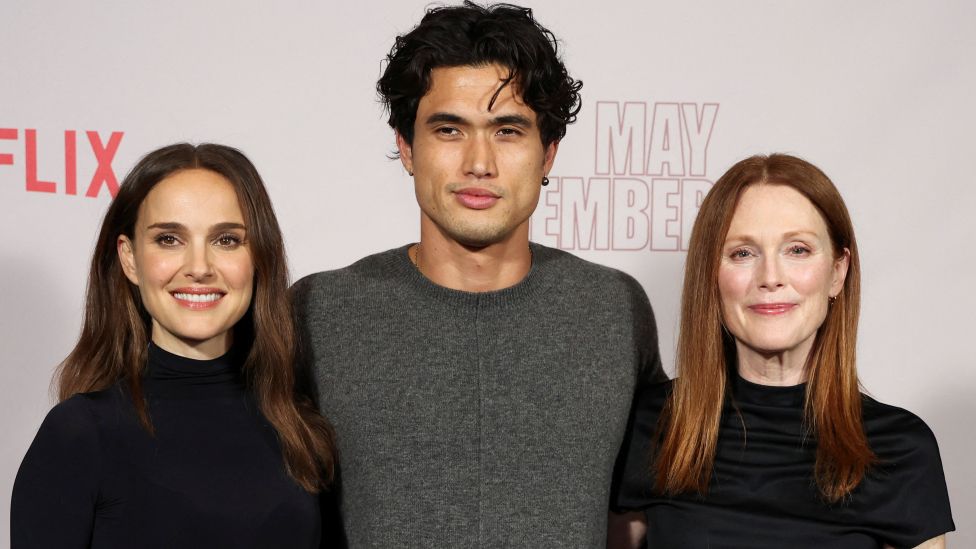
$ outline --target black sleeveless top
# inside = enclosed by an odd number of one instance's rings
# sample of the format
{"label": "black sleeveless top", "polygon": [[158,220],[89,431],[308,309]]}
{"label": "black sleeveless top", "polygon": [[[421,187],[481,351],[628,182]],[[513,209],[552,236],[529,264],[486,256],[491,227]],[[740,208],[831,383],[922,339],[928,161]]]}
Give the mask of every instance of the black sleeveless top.
{"label": "black sleeveless top", "polygon": [[320,535],[320,519],[317,496],[306,493],[285,472],[276,433],[263,417],[242,381],[240,367],[244,359],[232,353],[213,360],[193,360],[173,355],[151,344],[144,388],[155,433],[153,437],[139,424],[129,394],[120,383],[108,390],[75,396],[56,406],[47,416],[21,465],[14,486],[11,510],[12,549],[67,547],[116,548],[274,547],[279,548],[317,548]]}
{"label": "black sleeveless top", "polygon": [[[734,375],[731,393],[723,411],[712,481],[704,498],[692,493],[668,498],[653,491],[649,467],[657,419],[673,385],[669,382],[649,387],[638,395],[615,486],[614,510],[644,510],[648,525],[647,548],[773,549],[790,548],[875,549],[887,544],[897,548],[914,546],[954,529],[941,461],[935,437],[922,420],[909,412],[864,397],[863,420],[869,444],[881,461],[843,503],[827,504],[821,499],[813,478],[816,441],[806,434],[802,422],[805,385],[782,387],[758,385]],[[741,420],[732,405],[733,399],[741,415]]]}

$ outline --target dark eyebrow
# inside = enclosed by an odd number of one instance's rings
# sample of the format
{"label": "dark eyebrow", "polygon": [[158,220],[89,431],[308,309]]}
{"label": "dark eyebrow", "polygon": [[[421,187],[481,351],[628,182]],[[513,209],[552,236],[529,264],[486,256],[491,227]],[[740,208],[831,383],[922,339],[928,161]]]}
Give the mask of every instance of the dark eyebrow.
{"label": "dark eyebrow", "polygon": [[444,123],[461,124],[467,122],[461,117],[454,114],[443,112],[438,112],[429,116],[426,120],[426,125],[432,125],[440,123]]}
{"label": "dark eyebrow", "polygon": [[233,222],[223,222],[217,224],[212,227],[212,232],[217,232],[238,229],[247,231],[244,224]]}
{"label": "dark eyebrow", "polygon": [[[506,115],[501,115],[490,119],[489,124],[492,126],[513,125],[523,128],[529,128],[533,127],[533,123],[528,117],[518,114],[510,114]],[[434,125],[442,123],[459,124],[468,124],[468,121],[462,117],[455,114],[444,112],[438,112],[430,115],[426,120],[426,125]]]}
{"label": "dark eyebrow", "polygon": [[514,114],[509,115],[504,115],[496,117],[491,120],[491,124],[494,126],[508,125],[512,125],[524,128],[531,128],[533,125],[532,121],[528,118],[522,115]]}
{"label": "dark eyebrow", "polygon": [[[186,230],[185,226],[176,222],[160,222],[149,225],[146,229],[158,229],[172,231],[181,231]],[[247,230],[244,224],[233,222],[221,222],[211,227],[211,232],[217,232],[236,229]]]}
{"label": "dark eyebrow", "polygon": [[158,229],[176,231],[185,229],[185,226],[179,223],[175,222],[158,222],[160,223],[155,223],[148,226],[147,229]]}

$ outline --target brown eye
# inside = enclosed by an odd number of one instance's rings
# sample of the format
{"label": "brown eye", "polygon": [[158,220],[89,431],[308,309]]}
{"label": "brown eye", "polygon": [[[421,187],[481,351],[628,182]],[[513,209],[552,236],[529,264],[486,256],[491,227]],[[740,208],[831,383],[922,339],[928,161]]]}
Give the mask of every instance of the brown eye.
{"label": "brown eye", "polygon": [[225,234],[220,236],[215,240],[216,244],[223,247],[232,248],[239,246],[243,242],[240,238],[235,235],[229,234]]}
{"label": "brown eye", "polygon": [[155,237],[154,241],[161,246],[170,247],[178,245],[179,241],[175,235],[163,233]]}

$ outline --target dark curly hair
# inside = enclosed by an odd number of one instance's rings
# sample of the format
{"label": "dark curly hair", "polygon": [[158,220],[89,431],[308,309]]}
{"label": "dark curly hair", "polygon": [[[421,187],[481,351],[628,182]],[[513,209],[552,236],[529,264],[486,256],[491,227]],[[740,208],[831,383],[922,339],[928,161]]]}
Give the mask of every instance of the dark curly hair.
{"label": "dark curly hair", "polygon": [[543,146],[559,141],[566,134],[566,125],[574,122],[581,106],[579,92],[583,83],[570,77],[558,54],[557,41],[554,34],[535,20],[530,9],[509,4],[479,5],[466,0],[463,5],[430,8],[418,26],[405,35],[398,36],[387,58],[388,64],[377,84],[377,90],[389,112],[389,123],[409,144],[413,142],[416,113],[420,99],[430,90],[432,69],[440,67],[479,66],[497,64],[507,68],[510,72],[489,103],[489,110],[503,87],[511,83],[521,98],[537,115]]}

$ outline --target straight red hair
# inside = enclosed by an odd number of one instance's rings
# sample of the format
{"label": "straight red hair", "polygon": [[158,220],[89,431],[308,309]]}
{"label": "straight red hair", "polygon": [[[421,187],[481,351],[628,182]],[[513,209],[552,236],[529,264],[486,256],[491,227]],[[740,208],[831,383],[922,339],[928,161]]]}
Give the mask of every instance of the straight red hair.
{"label": "straight red hair", "polygon": [[58,397],[62,402],[75,394],[103,390],[121,381],[128,388],[140,423],[152,434],[153,428],[142,390],[142,377],[146,367],[151,318],[142,303],[138,288],[124,276],[117,252],[117,239],[123,234],[132,239],[140,205],[153,187],[168,176],[185,169],[207,169],[223,176],[234,186],[247,228],[247,240],[255,270],[255,288],[249,310],[234,328],[235,344],[247,341],[248,350],[243,369],[246,383],[266,418],[277,432],[287,473],[304,489],[314,493],[325,487],[332,478],[334,465],[334,433],[328,422],[318,414],[310,398],[297,393],[295,367],[296,339],[288,292],[288,272],[282,235],[267,190],[254,166],[239,150],[217,144],[190,145],[185,143],[164,147],[145,155],[125,178],[102,223],[91,263],[82,330],[76,346],[60,365],[56,378]]}
{"label": "straight red hair", "polygon": [[754,156],[738,162],[717,181],[704,200],[693,228],[686,263],[674,385],[658,424],[659,441],[652,469],[656,490],[667,495],[688,492],[706,493],[712,474],[722,411],[729,392],[729,376],[734,374],[735,346],[731,336],[724,330],[718,285],[718,271],[723,245],[739,200],[745,188],[759,184],[788,185],[805,196],[818,210],[826,223],[835,256],[846,248],[850,252],[849,266],[843,289],[830,308],[818,332],[806,365],[808,375],[804,414],[807,428],[816,444],[815,481],[825,501],[839,502],[861,482],[868,468],[877,460],[867,441],[862,422],[862,398],[856,370],[856,341],[860,296],[860,274],[859,257],[850,216],[837,188],[819,168],[803,160],[783,153],[766,156]]}

